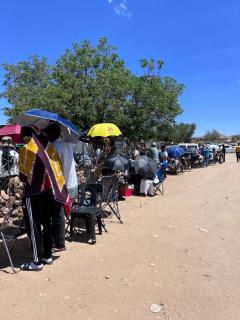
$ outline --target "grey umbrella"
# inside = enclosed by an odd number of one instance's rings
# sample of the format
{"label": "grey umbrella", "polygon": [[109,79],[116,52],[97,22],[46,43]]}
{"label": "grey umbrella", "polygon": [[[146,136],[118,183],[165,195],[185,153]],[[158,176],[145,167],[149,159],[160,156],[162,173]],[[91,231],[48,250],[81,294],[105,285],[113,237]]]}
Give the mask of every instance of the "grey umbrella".
{"label": "grey umbrella", "polygon": [[139,156],[141,157],[137,160],[132,161],[132,164],[136,172],[144,178],[152,178],[155,176],[158,169],[158,167],[157,163],[147,156]]}
{"label": "grey umbrella", "polygon": [[105,167],[112,170],[117,171],[117,170],[123,172],[129,168],[130,164],[130,160],[122,156],[118,155],[116,156],[112,157],[106,160],[104,164]]}

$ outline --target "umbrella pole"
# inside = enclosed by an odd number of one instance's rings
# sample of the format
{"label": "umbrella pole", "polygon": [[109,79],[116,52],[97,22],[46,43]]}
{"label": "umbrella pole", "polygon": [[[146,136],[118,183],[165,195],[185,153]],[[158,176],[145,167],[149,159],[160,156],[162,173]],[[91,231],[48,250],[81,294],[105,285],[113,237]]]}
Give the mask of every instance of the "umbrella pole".
{"label": "umbrella pole", "polygon": [[8,149],[7,156],[8,170],[8,185],[9,195],[10,193],[10,154],[9,151],[10,153],[9,149],[10,151],[9,146],[10,142],[8,139]]}

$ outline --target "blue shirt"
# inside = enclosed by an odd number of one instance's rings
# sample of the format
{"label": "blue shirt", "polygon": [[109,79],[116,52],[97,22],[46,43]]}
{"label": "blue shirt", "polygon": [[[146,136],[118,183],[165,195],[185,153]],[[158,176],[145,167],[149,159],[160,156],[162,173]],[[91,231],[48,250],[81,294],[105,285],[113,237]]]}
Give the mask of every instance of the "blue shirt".
{"label": "blue shirt", "polygon": [[204,148],[203,150],[203,154],[205,158],[208,158],[209,156],[209,149],[208,148]]}

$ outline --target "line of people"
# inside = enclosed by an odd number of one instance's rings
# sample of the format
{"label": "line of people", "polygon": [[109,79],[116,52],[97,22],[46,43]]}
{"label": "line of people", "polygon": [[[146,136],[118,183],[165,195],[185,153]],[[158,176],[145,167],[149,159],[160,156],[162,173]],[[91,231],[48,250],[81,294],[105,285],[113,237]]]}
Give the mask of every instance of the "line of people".
{"label": "line of people", "polygon": [[[171,162],[174,162],[174,166],[177,167],[179,166],[180,162],[184,162],[186,160],[185,155],[180,155],[174,159],[169,157],[166,146],[162,146],[158,150],[157,145],[155,142],[151,142],[151,147],[147,150],[144,146],[140,145],[135,146],[135,148],[132,153],[133,159],[138,159],[142,155],[147,155],[157,163],[161,163],[164,161],[168,161],[168,166],[171,166]],[[209,149],[208,145],[204,145],[191,154],[200,156],[199,161],[203,163],[203,165],[208,166],[210,161],[217,162],[217,159],[220,157],[221,162],[225,162],[226,150],[225,143],[218,151],[214,148]],[[236,147],[236,151],[237,161],[240,157],[240,143],[239,146],[239,151]]]}

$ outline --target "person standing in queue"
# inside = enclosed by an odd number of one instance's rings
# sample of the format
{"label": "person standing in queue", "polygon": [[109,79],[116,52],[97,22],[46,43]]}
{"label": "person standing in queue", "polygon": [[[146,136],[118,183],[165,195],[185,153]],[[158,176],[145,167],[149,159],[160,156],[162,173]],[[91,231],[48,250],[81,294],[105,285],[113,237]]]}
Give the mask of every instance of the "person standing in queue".
{"label": "person standing in queue", "polygon": [[[73,151],[71,145],[67,142],[63,141],[60,137],[61,129],[58,123],[51,123],[43,130],[47,138],[54,146],[60,158],[63,170],[64,178],[66,182],[67,189],[72,201],[77,197],[78,193],[78,188],[77,177],[74,158],[73,157]],[[57,202],[55,204],[55,209],[53,212],[52,220],[53,230],[53,236],[54,242],[52,251],[55,252],[62,251],[66,250],[65,243],[65,216],[64,207],[61,203]]]}
{"label": "person standing in queue", "polygon": [[154,141],[153,143],[152,141],[151,146],[149,150],[148,155],[152,160],[158,164],[159,164],[159,150],[157,149],[157,145]]}
{"label": "person standing in queue", "polygon": [[236,147],[236,156],[237,162],[239,162],[240,154],[240,143],[238,143]]}
{"label": "person standing in queue", "polygon": [[209,151],[208,147],[204,145],[203,148],[203,152],[204,162],[205,166],[208,166],[209,160]]}
{"label": "person standing in queue", "polygon": [[70,204],[70,198],[65,183],[59,157],[53,145],[49,144],[45,137],[41,135],[37,128],[31,127],[22,127],[21,132],[21,139],[24,145],[19,152],[19,167],[20,179],[24,184],[23,209],[26,228],[31,244],[33,257],[32,261],[23,264],[19,267],[25,271],[38,271],[42,270],[44,264],[51,264],[53,261],[51,249],[52,245],[51,212],[53,205],[56,201],[60,203]]}
{"label": "person standing in queue", "polygon": [[223,158],[223,162],[225,162],[226,149],[225,144],[222,144],[221,153],[222,151]]}

